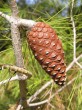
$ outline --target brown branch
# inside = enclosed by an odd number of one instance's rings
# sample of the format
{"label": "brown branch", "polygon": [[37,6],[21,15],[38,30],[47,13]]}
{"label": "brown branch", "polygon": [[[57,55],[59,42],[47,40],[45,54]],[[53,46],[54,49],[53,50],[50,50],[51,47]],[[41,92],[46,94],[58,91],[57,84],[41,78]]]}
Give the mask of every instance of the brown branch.
{"label": "brown branch", "polygon": [[23,68],[18,67],[13,65],[4,64],[0,64],[0,67],[3,69],[9,69],[16,72],[19,72],[19,75],[21,73],[26,75],[26,77],[27,75],[29,79],[32,75],[32,73]]}
{"label": "brown branch", "polygon": [[[17,22],[12,21],[14,22],[11,23],[11,34],[13,47],[16,60],[16,66],[23,68],[24,68],[24,63],[22,54],[22,50],[20,36],[19,28],[18,27]],[[24,80],[19,80],[20,95],[20,96],[22,100],[23,109],[27,107],[26,96],[27,92],[26,85],[26,81]],[[16,19],[18,16],[18,12],[16,2],[15,0],[11,0],[11,2],[10,6],[11,4],[12,16],[12,17],[17,20],[14,21],[18,20]],[[19,78],[23,75],[22,74],[17,73],[17,74]]]}
{"label": "brown branch", "polygon": [[10,0],[10,7],[12,12],[12,16],[16,18],[17,18],[19,13],[17,5],[16,0]]}
{"label": "brown branch", "polygon": [[[19,28],[18,28],[21,24],[23,26],[30,27],[31,28],[35,23],[35,22],[31,20],[27,20],[19,18],[18,17],[18,11],[17,7],[16,2],[15,0],[11,0],[10,4],[11,3],[12,16],[9,16],[1,12],[0,11],[0,16],[4,17],[7,21],[8,20],[11,25],[11,32],[12,42],[13,46],[16,59],[16,63],[17,67],[19,67],[24,68],[23,59],[21,46],[20,35]],[[23,99],[27,98],[26,97],[26,92],[27,94],[26,87],[26,81],[22,80],[22,74],[20,74],[21,71],[19,69],[16,71],[20,72],[18,73],[19,79],[21,79],[19,82],[20,92],[22,100]],[[26,100],[24,100],[23,103],[23,107],[26,107],[27,105]],[[8,68],[8,65],[5,65],[5,68],[7,66]]]}

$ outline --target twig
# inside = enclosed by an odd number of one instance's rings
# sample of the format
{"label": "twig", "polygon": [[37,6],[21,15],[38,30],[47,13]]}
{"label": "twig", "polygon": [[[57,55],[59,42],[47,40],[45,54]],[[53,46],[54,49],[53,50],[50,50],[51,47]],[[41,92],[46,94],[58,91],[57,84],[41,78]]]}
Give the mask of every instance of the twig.
{"label": "twig", "polygon": [[82,70],[82,65],[76,61],[76,63]]}
{"label": "twig", "polygon": [[10,22],[11,20],[11,16],[5,14],[1,12],[0,11],[0,16],[4,17],[6,20]]}
{"label": "twig", "polygon": [[22,18],[18,19],[18,26],[24,26],[29,28],[33,27],[36,23],[36,22],[32,20],[20,19]]}
{"label": "twig", "polygon": [[6,83],[12,81],[20,79],[16,76],[18,75],[15,76],[10,79],[10,78],[6,80],[4,80],[0,82],[0,86]]}
{"label": "twig", "polygon": [[73,29],[74,39],[73,46],[74,44],[73,48],[74,46],[74,56],[73,57],[75,61],[76,57],[76,29],[74,20],[73,16],[73,12],[74,0],[72,0],[71,13],[71,20]]}
{"label": "twig", "polygon": [[82,87],[82,83],[80,84],[76,87],[73,89],[80,89],[78,88]]}
{"label": "twig", "polygon": [[37,95],[38,95],[46,88],[54,81],[52,80],[48,82],[40,88],[40,89],[35,92],[35,94],[30,97],[27,101],[28,103],[34,100],[35,98],[36,100]]}
{"label": "twig", "polygon": [[[77,78],[82,76],[82,74],[80,74],[80,75],[74,78],[65,85],[56,91],[55,94],[53,94],[50,98],[52,99],[54,96],[60,92],[69,85],[77,79]],[[31,107],[34,106],[38,106],[43,104],[48,103],[48,99],[45,100],[40,102],[34,103],[29,103],[30,108]],[[28,103],[28,102],[27,101],[27,103]]]}
{"label": "twig", "polygon": [[81,58],[82,58],[82,54],[80,55],[70,63],[68,67],[66,69],[66,73],[69,69],[70,70],[71,67]]}
{"label": "twig", "polygon": [[49,110],[49,106],[51,105],[50,102],[51,99],[53,86],[54,82],[53,81],[50,89],[50,91],[48,100],[47,104],[47,108],[46,106],[47,110]]}
{"label": "twig", "polygon": [[19,107],[16,108],[16,110],[21,110],[22,106],[21,104],[17,106]]}
{"label": "twig", "polygon": [[51,107],[51,108],[55,110],[56,108],[50,103],[47,104]]}
{"label": "twig", "polygon": [[[36,99],[37,95],[38,95],[51,84],[52,84],[53,80],[52,80],[48,82],[44,85],[38,90],[34,93],[35,94],[31,96],[27,101],[28,103],[34,101]],[[66,72],[72,68],[72,67],[75,63],[76,60],[77,62],[82,56],[82,54],[78,57],[77,57],[75,61],[74,61],[72,61],[66,69]]]}
{"label": "twig", "polygon": [[66,72],[72,68],[75,63],[74,59],[68,66],[66,69]]}
{"label": "twig", "polygon": [[13,23],[13,22],[19,27],[20,26],[24,26],[29,28],[33,27],[34,24],[35,26],[36,22],[32,20],[28,20],[20,18],[15,18],[12,16],[7,15],[1,12],[0,11],[0,16],[4,17],[8,22],[9,20],[9,23]]}
{"label": "twig", "polygon": [[14,65],[2,64],[0,64],[0,67],[4,69],[9,69],[13,71],[25,74],[27,76],[28,76],[29,79],[32,75],[32,73],[23,68],[18,67]]}
{"label": "twig", "polygon": [[18,75],[15,76],[6,80],[1,81],[0,84],[1,85],[2,85],[8,82],[16,80],[26,80],[27,78],[27,76],[25,75],[21,75],[23,76],[18,77]]}

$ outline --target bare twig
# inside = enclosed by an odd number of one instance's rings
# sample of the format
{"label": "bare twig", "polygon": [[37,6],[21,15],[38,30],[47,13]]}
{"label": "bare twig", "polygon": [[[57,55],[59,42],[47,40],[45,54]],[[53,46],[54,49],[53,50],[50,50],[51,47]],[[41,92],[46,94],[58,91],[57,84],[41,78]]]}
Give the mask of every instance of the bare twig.
{"label": "bare twig", "polygon": [[50,103],[47,104],[51,107],[51,108],[55,110],[57,108],[55,107]]}
{"label": "bare twig", "polygon": [[35,98],[36,100],[37,95],[38,95],[46,88],[54,81],[52,80],[48,82],[40,88],[40,89],[35,92],[35,94],[30,97],[27,101],[28,103],[34,100]]}
{"label": "bare twig", "polygon": [[[37,95],[38,95],[51,84],[53,83],[53,80],[52,80],[48,82],[44,85],[38,90],[34,93],[35,94],[31,96],[27,101],[28,103],[34,101],[36,99]],[[72,61],[66,69],[66,72],[70,70],[75,63],[75,61]],[[76,58],[76,62],[77,61],[82,57],[82,53],[80,56]]]}
{"label": "bare twig", "polygon": [[16,17],[18,18],[15,18],[12,16],[7,15],[1,12],[0,11],[0,16],[4,17],[8,22],[9,20],[9,23],[13,23],[13,22],[19,27],[20,26],[24,26],[29,28],[34,27],[32,26],[36,24],[36,22],[32,20],[30,20],[20,18]]}
{"label": "bare twig", "polygon": [[50,89],[50,91],[49,96],[47,104],[47,108],[46,106],[47,110],[49,110],[50,105],[51,107],[50,100],[52,95],[52,91],[54,82],[53,81]]}
{"label": "bare twig", "polygon": [[32,20],[20,19],[22,18],[18,19],[18,25],[20,26],[24,26],[29,28],[33,27],[36,23],[36,22]]}
{"label": "bare twig", "polygon": [[13,71],[25,74],[27,76],[28,76],[29,79],[32,75],[32,73],[27,70],[23,68],[18,67],[14,65],[2,64],[0,64],[0,67],[4,69],[9,69]]}
{"label": "bare twig", "polygon": [[82,65],[76,61],[76,63],[82,70]]}
{"label": "bare twig", "polygon": [[18,75],[15,76],[10,79],[10,78],[6,80],[4,80],[0,82],[0,86],[11,81],[18,80],[20,79],[16,76]]}
{"label": "bare twig", "polygon": [[82,54],[80,55],[70,63],[68,67],[66,69],[66,73],[69,69],[70,70],[71,67],[81,58],[82,58]]}
{"label": "bare twig", "polygon": [[71,13],[71,20],[73,29],[74,39],[74,43],[73,41],[74,47],[73,45],[74,49],[74,56],[73,57],[75,61],[76,57],[76,29],[74,20],[73,16],[73,12],[74,0],[72,0]]}
{"label": "bare twig", "polygon": [[11,16],[5,14],[1,12],[0,11],[0,16],[4,17],[6,20],[10,22],[11,20]]}
{"label": "bare twig", "polygon": [[17,110],[21,110],[21,106],[23,105],[19,105],[16,109]]}
{"label": "bare twig", "polygon": [[[64,89],[76,80],[77,78],[82,76],[82,74],[80,74],[80,75],[74,78],[65,85],[56,91],[55,94],[54,94],[50,97],[52,100],[53,97]],[[45,100],[40,102],[34,103],[29,103],[29,106],[38,106],[43,104],[48,103],[48,99]],[[28,102],[27,101],[27,103],[28,103]]]}
{"label": "bare twig", "polygon": [[82,83],[80,84],[76,87],[73,89],[80,89],[78,88],[82,87]]}

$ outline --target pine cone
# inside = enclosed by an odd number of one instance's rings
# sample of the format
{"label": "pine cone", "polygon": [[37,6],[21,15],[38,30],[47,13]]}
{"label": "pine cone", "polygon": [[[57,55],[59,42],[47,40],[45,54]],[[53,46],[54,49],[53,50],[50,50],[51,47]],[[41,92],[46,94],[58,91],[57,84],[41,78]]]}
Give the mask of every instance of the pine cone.
{"label": "pine cone", "polygon": [[30,32],[28,33],[27,38],[29,44],[33,52],[35,57],[41,65],[44,70],[49,74],[56,83],[57,84],[63,86],[66,80],[66,66],[64,62],[64,52],[62,46],[62,44],[55,31],[48,25],[42,22],[38,22],[37,24],[32,27]]}

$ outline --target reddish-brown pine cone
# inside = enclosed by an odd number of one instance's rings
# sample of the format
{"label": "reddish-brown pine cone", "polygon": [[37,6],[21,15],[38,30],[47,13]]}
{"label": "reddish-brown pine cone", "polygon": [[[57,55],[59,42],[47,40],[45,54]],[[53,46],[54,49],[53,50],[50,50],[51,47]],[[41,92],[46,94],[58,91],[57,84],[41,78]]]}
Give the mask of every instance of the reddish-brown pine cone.
{"label": "reddish-brown pine cone", "polygon": [[66,66],[64,62],[64,52],[62,46],[62,44],[55,31],[48,25],[42,22],[38,22],[37,24],[33,26],[27,36],[27,39],[30,46],[33,52],[35,57],[39,62],[44,70],[48,73],[57,84],[63,86],[66,80]]}

